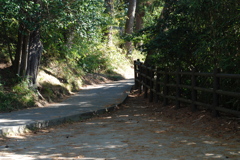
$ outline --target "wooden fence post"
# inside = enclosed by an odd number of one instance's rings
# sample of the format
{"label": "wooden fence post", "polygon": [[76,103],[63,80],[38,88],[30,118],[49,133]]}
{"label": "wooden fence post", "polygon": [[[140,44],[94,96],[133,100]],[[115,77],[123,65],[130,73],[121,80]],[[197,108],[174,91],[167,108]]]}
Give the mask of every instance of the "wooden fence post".
{"label": "wooden fence post", "polygon": [[145,81],[144,84],[145,82],[144,94],[144,98],[148,98],[148,92],[147,94],[148,90],[148,87],[147,86],[149,83],[148,84],[149,80],[148,82],[149,71],[147,67],[145,65],[145,78],[144,76]]}
{"label": "wooden fence post", "polygon": [[135,85],[135,89],[137,89],[139,85],[139,81],[138,83],[139,77],[139,72],[138,74],[139,70],[139,66],[138,68],[139,64],[139,59],[136,60],[138,61],[134,61],[134,73]]}
{"label": "wooden fence post", "polygon": [[169,89],[167,85],[169,82],[169,75],[166,70],[165,68],[165,71],[164,76],[165,74],[164,81],[163,91],[164,99],[163,104],[164,106],[168,105],[168,98],[165,96],[168,96],[169,92]]}
{"label": "wooden fence post", "polygon": [[149,71],[150,81],[149,79],[150,84],[149,82],[150,89],[149,98],[149,102],[153,102],[153,96],[154,82],[154,69],[151,67]]}
{"label": "wooden fence post", "polygon": [[143,63],[139,62],[139,67],[138,65],[139,72],[138,76],[140,83],[139,81],[138,89],[140,95],[142,92],[142,74],[141,76],[142,72],[142,64]]}
{"label": "wooden fence post", "polygon": [[176,77],[176,81],[177,85],[176,90],[176,108],[180,108],[180,103],[179,99],[181,95],[181,93],[179,92],[181,92],[179,84],[180,86],[181,83],[180,68],[177,69]]}
{"label": "wooden fence post", "polygon": [[196,87],[196,78],[195,74],[196,70],[195,68],[192,69],[191,84],[192,87],[191,92],[191,96],[192,104],[191,105],[192,111],[196,111],[197,109],[197,105],[195,103],[197,99],[197,91],[193,88]]}
{"label": "wooden fence post", "polygon": [[219,88],[220,84],[220,79],[221,78],[217,77],[217,73],[219,73],[219,69],[217,68],[214,69],[213,78],[213,104],[212,108],[213,116],[217,117],[218,115],[219,117],[219,113],[216,109],[219,105],[219,96],[216,92],[220,87]]}
{"label": "wooden fence post", "polygon": [[159,74],[160,69],[158,68],[157,67],[156,72],[155,86],[155,92],[156,90],[155,95],[155,102],[157,103],[159,101],[159,97],[158,93],[160,92],[160,83],[159,85],[160,77],[160,72]]}

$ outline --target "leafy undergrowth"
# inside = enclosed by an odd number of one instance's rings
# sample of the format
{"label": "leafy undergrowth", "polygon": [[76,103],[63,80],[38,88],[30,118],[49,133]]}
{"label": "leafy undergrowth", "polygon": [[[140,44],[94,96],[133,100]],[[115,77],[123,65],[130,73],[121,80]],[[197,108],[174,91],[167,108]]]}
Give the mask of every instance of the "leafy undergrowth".
{"label": "leafy undergrowth", "polygon": [[36,95],[34,90],[28,87],[28,85],[27,81],[22,80],[21,78],[16,76],[12,73],[12,69],[10,64],[6,63],[1,63],[0,66],[0,112],[7,112],[26,108],[30,106],[34,106],[37,99],[37,95]]}

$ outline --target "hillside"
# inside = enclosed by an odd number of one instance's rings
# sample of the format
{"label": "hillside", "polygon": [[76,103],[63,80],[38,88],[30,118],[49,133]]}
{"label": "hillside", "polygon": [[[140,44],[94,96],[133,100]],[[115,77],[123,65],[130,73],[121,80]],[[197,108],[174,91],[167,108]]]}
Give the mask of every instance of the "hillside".
{"label": "hillside", "polygon": [[69,65],[63,64],[60,65],[55,63],[51,63],[48,67],[41,66],[38,74],[37,81],[38,82],[36,88],[29,89],[26,82],[20,79],[18,81],[11,71],[11,66],[9,63],[5,63],[1,62],[0,65],[0,86],[1,84],[0,93],[0,98],[1,104],[0,108],[1,112],[8,112],[13,110],[17,110],[30,107],[43,107],[49,103],[59,102],[80,91],[83,86],[87,85],[91,85],[124,79],[125,78],[133,78],[133,68],[129,65],[125,65],[118,68],[112,71],[113,72],[84,73],[81,69],[73,68]]}

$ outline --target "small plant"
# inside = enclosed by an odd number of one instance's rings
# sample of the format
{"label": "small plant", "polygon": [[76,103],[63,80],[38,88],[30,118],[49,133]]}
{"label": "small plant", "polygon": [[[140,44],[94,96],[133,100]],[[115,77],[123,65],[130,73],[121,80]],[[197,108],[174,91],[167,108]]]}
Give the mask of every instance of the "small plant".
{"label": "small plant", "polygon": [[52,90],[51,91],[51,87],[52,89],[51,84],[45,83],[43,84],[42,85],[42,91],[41,89],[42,94],[46,96],[46,97],[50,97],[54,94]]}
{"label": "small plant", "polygon": [[22,80],[22,81],[18,83],[14,86],[12,87],[12,91],[8,91],[3,89],[3,85],[1,84],[2,87],[0,89],[0,111],[3,112],[16,110],[28,107],[33,107],[35,103],[36,97],[36,95],[34,91],[28,87],[28,84],[26,80]]}
{"label": "small plant", "polygon": [[3,89],[3,86],[0,81],[0,91],[4,90]]}
{"label": "small plant", "polygon": [[[7,111],[12,111],[16,109],[14,108],[18,106],[19,105],[14,105],[19,103],[18,102],[17,96],[11,93],[3,92],[5,91],[0,91],[0,111],[4,112]],[[14,107],[12,106],[16,106]]]}

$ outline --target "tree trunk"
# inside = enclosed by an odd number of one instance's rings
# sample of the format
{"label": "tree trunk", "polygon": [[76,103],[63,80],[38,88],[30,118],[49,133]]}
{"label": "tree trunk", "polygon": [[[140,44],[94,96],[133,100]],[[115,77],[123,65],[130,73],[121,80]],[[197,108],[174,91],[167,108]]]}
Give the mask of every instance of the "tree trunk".
{"label": "tree trunk", "polygon": [[40,40],[40,36],[39,31],[33,31],[30,36],[29,47],[29,54],[28,61],[27,74],[28,78],[30,81],[30,85],[32,86],[36,85],[36,81],[39,67],[40,63],[41,56],[42,54],[43,48],[42,44]]}
{"label": "tree trunk", "polygon": [[20,76],[24,77],[28,76],[26,74],[28,65],[28,61],[29,49],[28,51],[29,47],[29,39],[30,35],[27,31],[23,37],[22,53],[21,61],[20,72]]}
{"label": "tree trunk", "polygon": [[20,30],[19,32],[20,32],[18,40],[17,52],[16,53],[14,67],[16,72],[14,72],[20,76],[20,77],[27,78],[30,80],[30,84],[31,86],[36,84],[36,80],[39,66],[40,64],[40,60],[43,48],[40,38],[39,31],[37,30],[32,32],[30,34],[22,35]]}
{"label": "tree trunk", "polygon": [[136,31],[138,31],[142,29],[143,27],[144,22],[143,24],[143,18],[145,14],[144,7],[143,9],[144,5],[144,2],[143,4],[142,0],[138,0],[137,2],[136,13]]}
{"label": "tree trunk", "polygon": [[18,39],[16,51],[14,63],[13,65],[15,73],[18,75],[20,75],[21,62],[22,52],[23,36],[22,32],[21,34],[22,30],[22,26],[20,24],[18,32]]}
{"label": "tree trunk", "polygon": [[[136,29],[135,27],[136,32],[141,31],[139,30],[143,29],[143,23],[144,25],[143,18],[145,16],[145,12],[143,6],[144,8],[144,3],[142,1],[144,0],[137,0],[136,15]],[[142,45],[142,42],[138,42],[136,45],[136,47],[138,47]]]}
{"label": "tree trunk", "polygon": [[[106,12],[107,13],[112,17],[114,16],[114,4],[113,0],[105,0]],[[111,46],[113,44],[112,40],[113,30],[113,26],[112,25],[108,26],[108,27],[105,33],[105,37],[106,37],[108,42],[108,46]]]}
{"label": "tree trunk", "polygon": [[[128,35],[132,34],[133,32],[134,21],[135,17],[136,7],[136,0],[129,0],[128,10],[127,14],[127,18],[125,28],[125,34]],[[132,48],[132,42],[129,41],[125,43],[126,48],[127,50],[127,54],[131,54],[133,46]]]}

